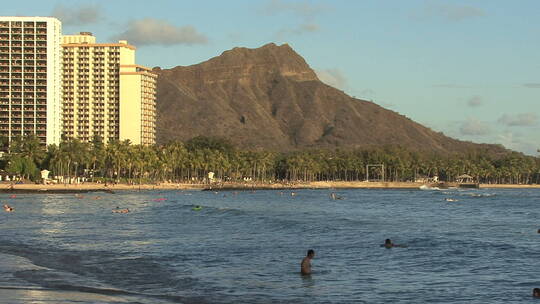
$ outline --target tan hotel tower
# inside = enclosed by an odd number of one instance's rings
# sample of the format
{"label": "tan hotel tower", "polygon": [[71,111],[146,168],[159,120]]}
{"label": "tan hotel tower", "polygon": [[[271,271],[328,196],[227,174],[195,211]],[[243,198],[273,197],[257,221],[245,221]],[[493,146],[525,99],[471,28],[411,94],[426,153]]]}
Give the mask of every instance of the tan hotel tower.
{"label": "tan hotel tower", "polygon": [[78,35],[66,35],[62,37],[63,67],[63,130],[62,135],[66,138],[78,138],[83,141],[91,141],[96,135],[102,138],[105,143],[113,140],[129,140],[133,144],[151,145],[155,143],[155,121],[156,75],[148,68],[135,64],[135,47],[122,40],[117,43],[96,43],[95,37],[90,33],[82,33]]}

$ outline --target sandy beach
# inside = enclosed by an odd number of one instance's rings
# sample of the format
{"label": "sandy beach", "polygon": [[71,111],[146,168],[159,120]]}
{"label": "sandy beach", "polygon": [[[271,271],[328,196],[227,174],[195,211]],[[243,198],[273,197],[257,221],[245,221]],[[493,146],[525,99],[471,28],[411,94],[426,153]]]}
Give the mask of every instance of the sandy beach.
{"label": "sandy beach", "polygon": [[[169,183],[133,185],[125,184],[110,184],[106,185],[101,183],[63,184],[52,184],[48,185],[27,183],[23,184],[16,184],[4,183],[0,184],[0,191],[5,192],[48,192],[52,193],[73,192],[90,192],[103,191],[108,192],[112,191],[135,190],[230,190],[281,189],[389,189],[419,189],[422,183],[402,182],[355,182],[333,181],[318,181],[320,182],[274,183],[215,183],[211,184]],[[539,189],[540,185],[536,184],[529,185],[511,184],[480,184],[480,188],[517,189]]]}

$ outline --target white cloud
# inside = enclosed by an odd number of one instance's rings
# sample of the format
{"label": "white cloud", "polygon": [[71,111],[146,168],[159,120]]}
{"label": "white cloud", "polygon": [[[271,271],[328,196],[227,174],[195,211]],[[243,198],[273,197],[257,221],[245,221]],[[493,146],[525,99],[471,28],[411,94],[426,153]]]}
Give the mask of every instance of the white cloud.
{"label": "white cloud", "polygon": [[507,126],[533,126],[538,124],[538,115],[533,113],[520,113],[522,114],[517,114],[513,115],[507,114],[502,115],[498,120],[498,122]]}
{"label": "white cloud", "polygon": [[436,85],[432,85],[432,87],[437,88],[444,88],[455,89],[459,89],[472,88],[472,86],[457,84],[434,84]]}
{"label": "white cloud", "polygon": [[455,22],[462,21],[468,19],[479,17],[486,15],[486,13],[483,9],[468,5],[448,4],[444,4],[433,2],[427,4],[420,12],[415,13],[416,18],[426,19],[435,18],[442,19],[448,21]]}
{"label": "white cloud", "polygon": [[207,43],[208,41],[207,37],[199,32],[192,26],[177,26],[162,20],[150,18],[140,19],[129,22],[125,31],[113,37],[114,40],[127,40],[134,45],[162,45],[166,46],[182,44],[186,45],[203,44]]}
{"label": "white cloud", "polygon": [[315,70],[316,73],[319,79],[323,82],[329,85],[340,89],[343,90],[346,88],[347,84],[347,80],[343,74],[339,69],[324,69],[322,70]]}
{"label": "white cloud", "polygon": [[368,88],[369,89],[365,89],[361,91],[360,92],[360,96],[366,98],[371,98],[375,96],[376,94],[377,93],[373,90]]}
{"label": "white cloud", "polygon": [[100,7],[96,5],[91,5],[73,6],[69,7],[60,4],[55,6],[51,15],[57,18],[65,25],[85,25],[95,23],[102,18],[102,12]]}
{"label": "white cloud", "polygon": [[320,30],[320,25],[315,20],[316,16],[330,9],[326,6],[315,4],[309,1],[301,1],[303,2],[295,1],[271,0],[261,7],[260,12],[266,15],[270,16],[284,14],[289,14],[292,20],[298,20],[299,22],[297,25],[286,27],[279,30],[275,35],[277,40],[283,40],[286,36],[295,35],[302,35],[308,33],[313,33]]}
{"label": "white cloud", "polygon": [[279,40],[283,40],[285,36],[294,35],[302,35],[307,33],[311,33],[319,31],[320,28],[318,24],[312,23],[303,23],[305,24],[300,24],[299,26],[291,28],[286,28],[282,29],[276,33],[276,38]]}
{"label": "white cloud", "polygon": [[483,103],[483,98],[480,96],[473,96],[467,100],[467,105],[471,107],[477,107],[482,105]]}
{"label": "white cloud", "polygon": [[527,140],[527,137],[513,132],[503,132],[505,133],[497,134],[496,141],[504,146],[509,149],[522,152],[526,154],[538,156],[537,152],[538,146],[537,142],[533,140]]}
{"label": "white cloud", "polygon": [[480,121],[478,119],[474,118],[468,118],[467,120],[462,122],[460,127],[459,130],[462,135],[475,136],[486,135],[490,133],[491,131],[488,124]]}
{"label": "white cloud", "polygon": [[310,18],[328,9],[324,6],[316,5],[308,1],[302,2],[288,2],[281,0],[271,0],[266,3],[261,10],[264,14],[269,15],[274,15],[284,13],[290,13],[308,18]]}

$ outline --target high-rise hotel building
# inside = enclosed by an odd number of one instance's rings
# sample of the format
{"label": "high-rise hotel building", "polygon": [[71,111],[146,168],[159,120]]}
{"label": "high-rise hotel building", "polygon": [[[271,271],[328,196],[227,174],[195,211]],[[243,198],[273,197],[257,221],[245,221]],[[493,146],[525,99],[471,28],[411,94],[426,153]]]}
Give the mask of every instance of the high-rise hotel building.
{"label": "high-rise hotel building", "polygon": [[152,73],[150,69],[135,64],[135,47],[122,40],[117,43],[96,43],[95,37],[90,33],[83,32],[77,35],[66,35],[62,37],[63,63],[63,137],[68,138],[78,138],[83,141],[90,141],[96,136],[101,137],[105,142],[129,139],[132,144],[150,145],[155,143],[155,122],[156,74]]}
{"label": "high-rise hotel building", "polygon": [[27,134],[36,134],[42,144],[59,144],[61,134],[61,51],[60,47],[61,33],[61,23],[57,18],[43,17],[0,17],[0,137],[6,138],[10,141],[17,136],[23,136]]}

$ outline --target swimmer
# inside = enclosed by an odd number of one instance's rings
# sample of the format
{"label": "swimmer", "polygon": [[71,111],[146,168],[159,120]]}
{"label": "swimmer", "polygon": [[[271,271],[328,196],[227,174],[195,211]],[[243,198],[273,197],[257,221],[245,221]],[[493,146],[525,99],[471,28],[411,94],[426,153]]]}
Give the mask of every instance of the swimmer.
{"label": "swimmer", "polygon": [[394,244],[390,239],[386,239],[385,242],[386,243],[380,246],[383,247],[384,247],[388,249],[391,248],[396,247],[400,247],[404,248],[408,247],[406,245],[402,245]]}
{"label": "swimmer", "polygon": [[13,212],[14,210],[15,209],[10,206],[6,204],[4,204],[3,207],[6,212]]}
{"label": "swimmer", "polygon": [[114,213],[128,213],[131,211],[127,208],[123,209],[121,209],[117,206],[116,208],[111,211]]}
{"label": "swimmer", "polygon": [[10,195],[10,199],[11,197],[12,199],[17,197],[17,196],[13,194],[14,195]]}
{"label": "swimmer", "polygon": [[193,208],[191,209],[194,211],[198,211],[202,210],[202,206],[198,205],[197,205]]}
{"label": "swimmer", "polygon": [[295,196],[297,194],[295,192],[291,192],[291,196]]}
{"label": "swimmer", "polygon": [[537,232],[538,233],[540,234],[540,229],[538,229]]}
{"label": "swimmer", "polygon": [[536,298],[540,298],[540,288],[535,288],[534,287],[532,296]]}
{"label": "swimmer", "polygon": [[333,192],[332,192],[330,196],[332,200],[340,200],[343,198],[339,196],[335,193]]}
{"label": "swimmer", "polygon": [[315,254],[314,250],[311,249],[307,251],[307,253],[306,257],[303,258],[301,264],[301,274],[304,275],[310,275],[311,273],[311,260],[314,258]]}

